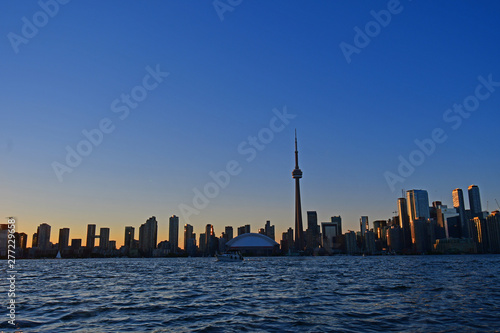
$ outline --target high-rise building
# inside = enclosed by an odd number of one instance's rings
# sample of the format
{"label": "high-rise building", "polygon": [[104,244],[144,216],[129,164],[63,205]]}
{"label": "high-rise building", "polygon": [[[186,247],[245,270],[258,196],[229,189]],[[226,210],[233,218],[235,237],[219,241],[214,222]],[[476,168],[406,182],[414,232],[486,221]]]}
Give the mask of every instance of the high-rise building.
{"label": "high-rise building", "polygon": [[497,210],[491,213],[486,219],[486,224],[488,233],[489,252],[494,253],[500,253],[500,212]]}
{"label": "high-rise building", "polygon": [[38,234],[37,232],[33,234],[32,239],[32,246],[33,248],[38,247]]}
{"label": "high-rise building", "polygon": [[95,243],[96,225],[94,224],[89,224],[87,230],[86,248],[90,250],[94,249]]}
{"label": "high-rise building", "polygon": [[271,227],[270,221],[266,221],[265,228],[265,235],[274,240],[275,240],[275,227],[273,224]]}
{"label": "high-rise building", "polygon": [[155,216],[151,216],[145,223],[140,226],[139,233],[139,248],[144,254],[148,256],[152,255],[153,250],[157,248],[157,241],[158,223]]}
{"label": "high-rise building", "polygon": [[295,131],[295,168],[292,173],[292,176],[295,180],[295,249],[298,251],[305,249],[305,242],[303,230],[302,215],[301,205],[300,188],[300,180],[303,174],[299,167],[298,159],[297,136]]}
{"label": "high-rise building", "polygon": [[50,249],[51,245],[50,240],[50,235],[51,229],[50,225],[46,224],[47,223],[43,223],[38,227],[37,231],[38,239],[38,248],[42,250],[46,250]]}
{"label": "high-rise building", "polygon": [[407,193],[407,200],[408,212],[410,223],[415,220],[421,218],[425,220],[430,219],[429,203],[428,194],[426,190],[408,190]]}
{"label": "high-rise building", "polygon": [[206,235],[203,233],[202,232],[199,236],[199,249],[201,253],[205,253],[206,249]]}
{"label": "high-rise building", "polygon": [[193,235],[193,226],[189,224],[185,224],[184,229],[184,250],[187,251],[192,243]]}
{"label": "high-rise building", "polygon": [[179,217],[178,217],[174,215],[169,218],[169,240],[172,252],[177,254],[178,248],[179,228]]}
{"label": "high-rise building", "polygon": [[321,223],[322,235],[322,246],[328,253],[332,253],[333,245],[337,237],[339,236],[338,231],[338,227],[336,223],[330,222],[323,222]]}
{"label": "high-rise building", "polygon": [[482,209],[480,196],[479,189],[477,185],[470,185],[468,188],[468,193],[470,208],[473,217],[482,217]]}
{"label": "high-rise building", "polygon": [[319,244],[319,236],[320,232],[319,227],[317,220],[317,212],[315,211],[308,211],[307,214],[307,219],[308,227],[306,231],[306,246],[308,249],[312,249],[316,248]]}
{"label": "high-rise building", "polygon": [[398,205],[398,209],[399,225],[401,229],[403,234],[402,241],[402,247],[405,249],[411,249],[412,247],[411,229],[410,224],[408,211],[408,207],[406,198],[398,198],[397,205]]}
{"label": "high-rise building", "polygon": [[339,216],[335,216],[331,217],[331,223],[335,224],[337,227],[337,232],[336,230],[337,237],[341,236],[343,234],[342,231],[342,219],[340,215]]}
{"label": "high-rise building", "polygon": [[426,230],[427,226],[425,218],[416,218],[410,222],[411,227],[412,243],[414,252],[420,254],[426,252],[427,247],[426,236]]}
{"label": "high-rise building", "polygon": [[292,228],[289,228],[287,231],[282,233],[281,248],[282,253],[287,253],[293,248],[294,244],[294,240],[293,238],[294,232]]}
{"label": "high-rise building", "polygon": [[225,228],[226,242],[232,239],[233,237],[233,227],[231,226],[226,226]]}
{"label": "high-rise building", "polygon": [[358,249],[356,235],[357,234],[353,231],[348,231],[348,232],[344,234],[346,250],[346,253],[351,255],[359,252]]}
{"label": "high-rise building", "polygon": [[59,251],[62,251],[68,248],[69,246],[69,235],[70,229],[68,228],[61,228],[59,232],[59,238],[58,247]]}
{"label": "high-rise building", "polygon": [[25,233],[17,233],[17,232],[15,233],[16,237],[16,248],[26,249],[27,247],[27,241],[28,235]]}
{"label": "high-rise building", "polygon": [[457,188],[453,190],[452,194],[453,200],[453,204],[454,208],[456,208],[458,212],[460,221],[460,233],[462,238],[469,238],[470,236],[469,223],[467,218],[466,218],[464,198],[462,189],[458,188]]}
{"label": "high-rise building", "polygon": [[368,216],[361,216],[360,221],[360,230],[362,235],[364,235],[368,230],[369,232],[369,223]]}
{"label": "high-rise building", "polygon": [[129,249],[133,248],[134,236],[135,232],[135,228],[131,226],[126,226],[128,227],[125,227],[124,246],[128,248]]}
{"label": "high-rise building", "polygon": [[472,224],[471,230],[472,238],[476,244],[477,249],[478,253],[483,253],[487,252],[489,247],[488,240],[488,232],[486,224],[486,220],[477,216],[473,218],[471,225]]}
{"label": "high-rise building", "polygon": [[99,246],[100,250],[106,250],[110,249],[110,238],[109,240],[110,234],[110,229],[105,227],[101,228],[100,227],[99,242]]}

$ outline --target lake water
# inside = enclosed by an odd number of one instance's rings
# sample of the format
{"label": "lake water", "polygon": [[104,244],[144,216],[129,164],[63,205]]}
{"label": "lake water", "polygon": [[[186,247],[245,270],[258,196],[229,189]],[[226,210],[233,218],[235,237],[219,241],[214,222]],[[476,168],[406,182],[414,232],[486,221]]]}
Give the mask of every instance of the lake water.
{"label": "lake water", "polygon": [[[470,255],[466,256],[302,257],[251,258],[241,263],[221,263],[212,258],[102,259],[67,260],[25,260],[16,262],[18,274],[16,282],[17,322],[22,332],[303,332],[376,332],[399,331],[415,332],[456,331],[500,331],[500,255]],[[1,329],[10,332],[6,307],[3,311]],[[2,277],[1,282],[3,299],[7,299],[7,281]],[[2,261],[4,278],[6,261]]]}

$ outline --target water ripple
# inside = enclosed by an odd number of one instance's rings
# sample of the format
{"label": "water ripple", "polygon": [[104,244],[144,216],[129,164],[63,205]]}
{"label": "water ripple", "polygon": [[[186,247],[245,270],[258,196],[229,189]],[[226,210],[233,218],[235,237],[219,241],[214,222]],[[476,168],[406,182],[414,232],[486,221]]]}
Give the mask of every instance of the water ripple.
{"label": "water ripple", "polygon": [[[48,332],[299,332],[376,332],[399,331],[407,332],[500,331],[500,256],[461,256],[351,257],[251,258],[241,263],[218,263],[212,258],[42,260],[25,260],[18,263],[17,295],[17,311],[19,327],[25,331]],[[0,285],[7,287],[6,281],[1,280]]]}

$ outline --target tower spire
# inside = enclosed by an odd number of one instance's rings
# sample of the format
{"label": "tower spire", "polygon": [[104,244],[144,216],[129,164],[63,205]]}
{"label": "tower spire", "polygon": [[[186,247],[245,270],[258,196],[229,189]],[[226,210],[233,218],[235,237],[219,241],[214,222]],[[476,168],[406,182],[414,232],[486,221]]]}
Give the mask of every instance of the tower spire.
{"label": "tower spire", "polygon": [[304,250],[305,245],[305,241],[303,231],[302,212],[301,208],[300,185],[300,178],[302,178],[302,172],[299,167],[298,162],[297,134],[295,129],[295,161],[296,163],[295,168],[292,173],[292,175],[295,180],[296,185],[295,202],[295,250],[299,251]]}
{"label": "tower spire", "polygon": [[297,136],[297,131],[295,128],[295,163],[296,161],[295,169],[299,169],[298,158],[298,153]]}

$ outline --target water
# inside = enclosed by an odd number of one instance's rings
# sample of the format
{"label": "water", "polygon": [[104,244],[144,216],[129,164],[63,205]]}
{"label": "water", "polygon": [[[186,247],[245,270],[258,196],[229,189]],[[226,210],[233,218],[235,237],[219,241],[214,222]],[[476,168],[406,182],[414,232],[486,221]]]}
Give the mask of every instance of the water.
{"label": "water", "polygon": [[[58,260],[26,260],[17,262],[18,276],[16,283],[17,321],[23,332],[299,332],[376,332],[399,331],[415,332],[500,331],[500,256],[464,256],[307,257],[251,258],[241,263],[221,263],[212,258],[110,259]],[[1,329],[7,331],[9,326],[5,321],[7,311],[3,309]],[[1,279],[2,293],[6,297],[7,279]]]}

